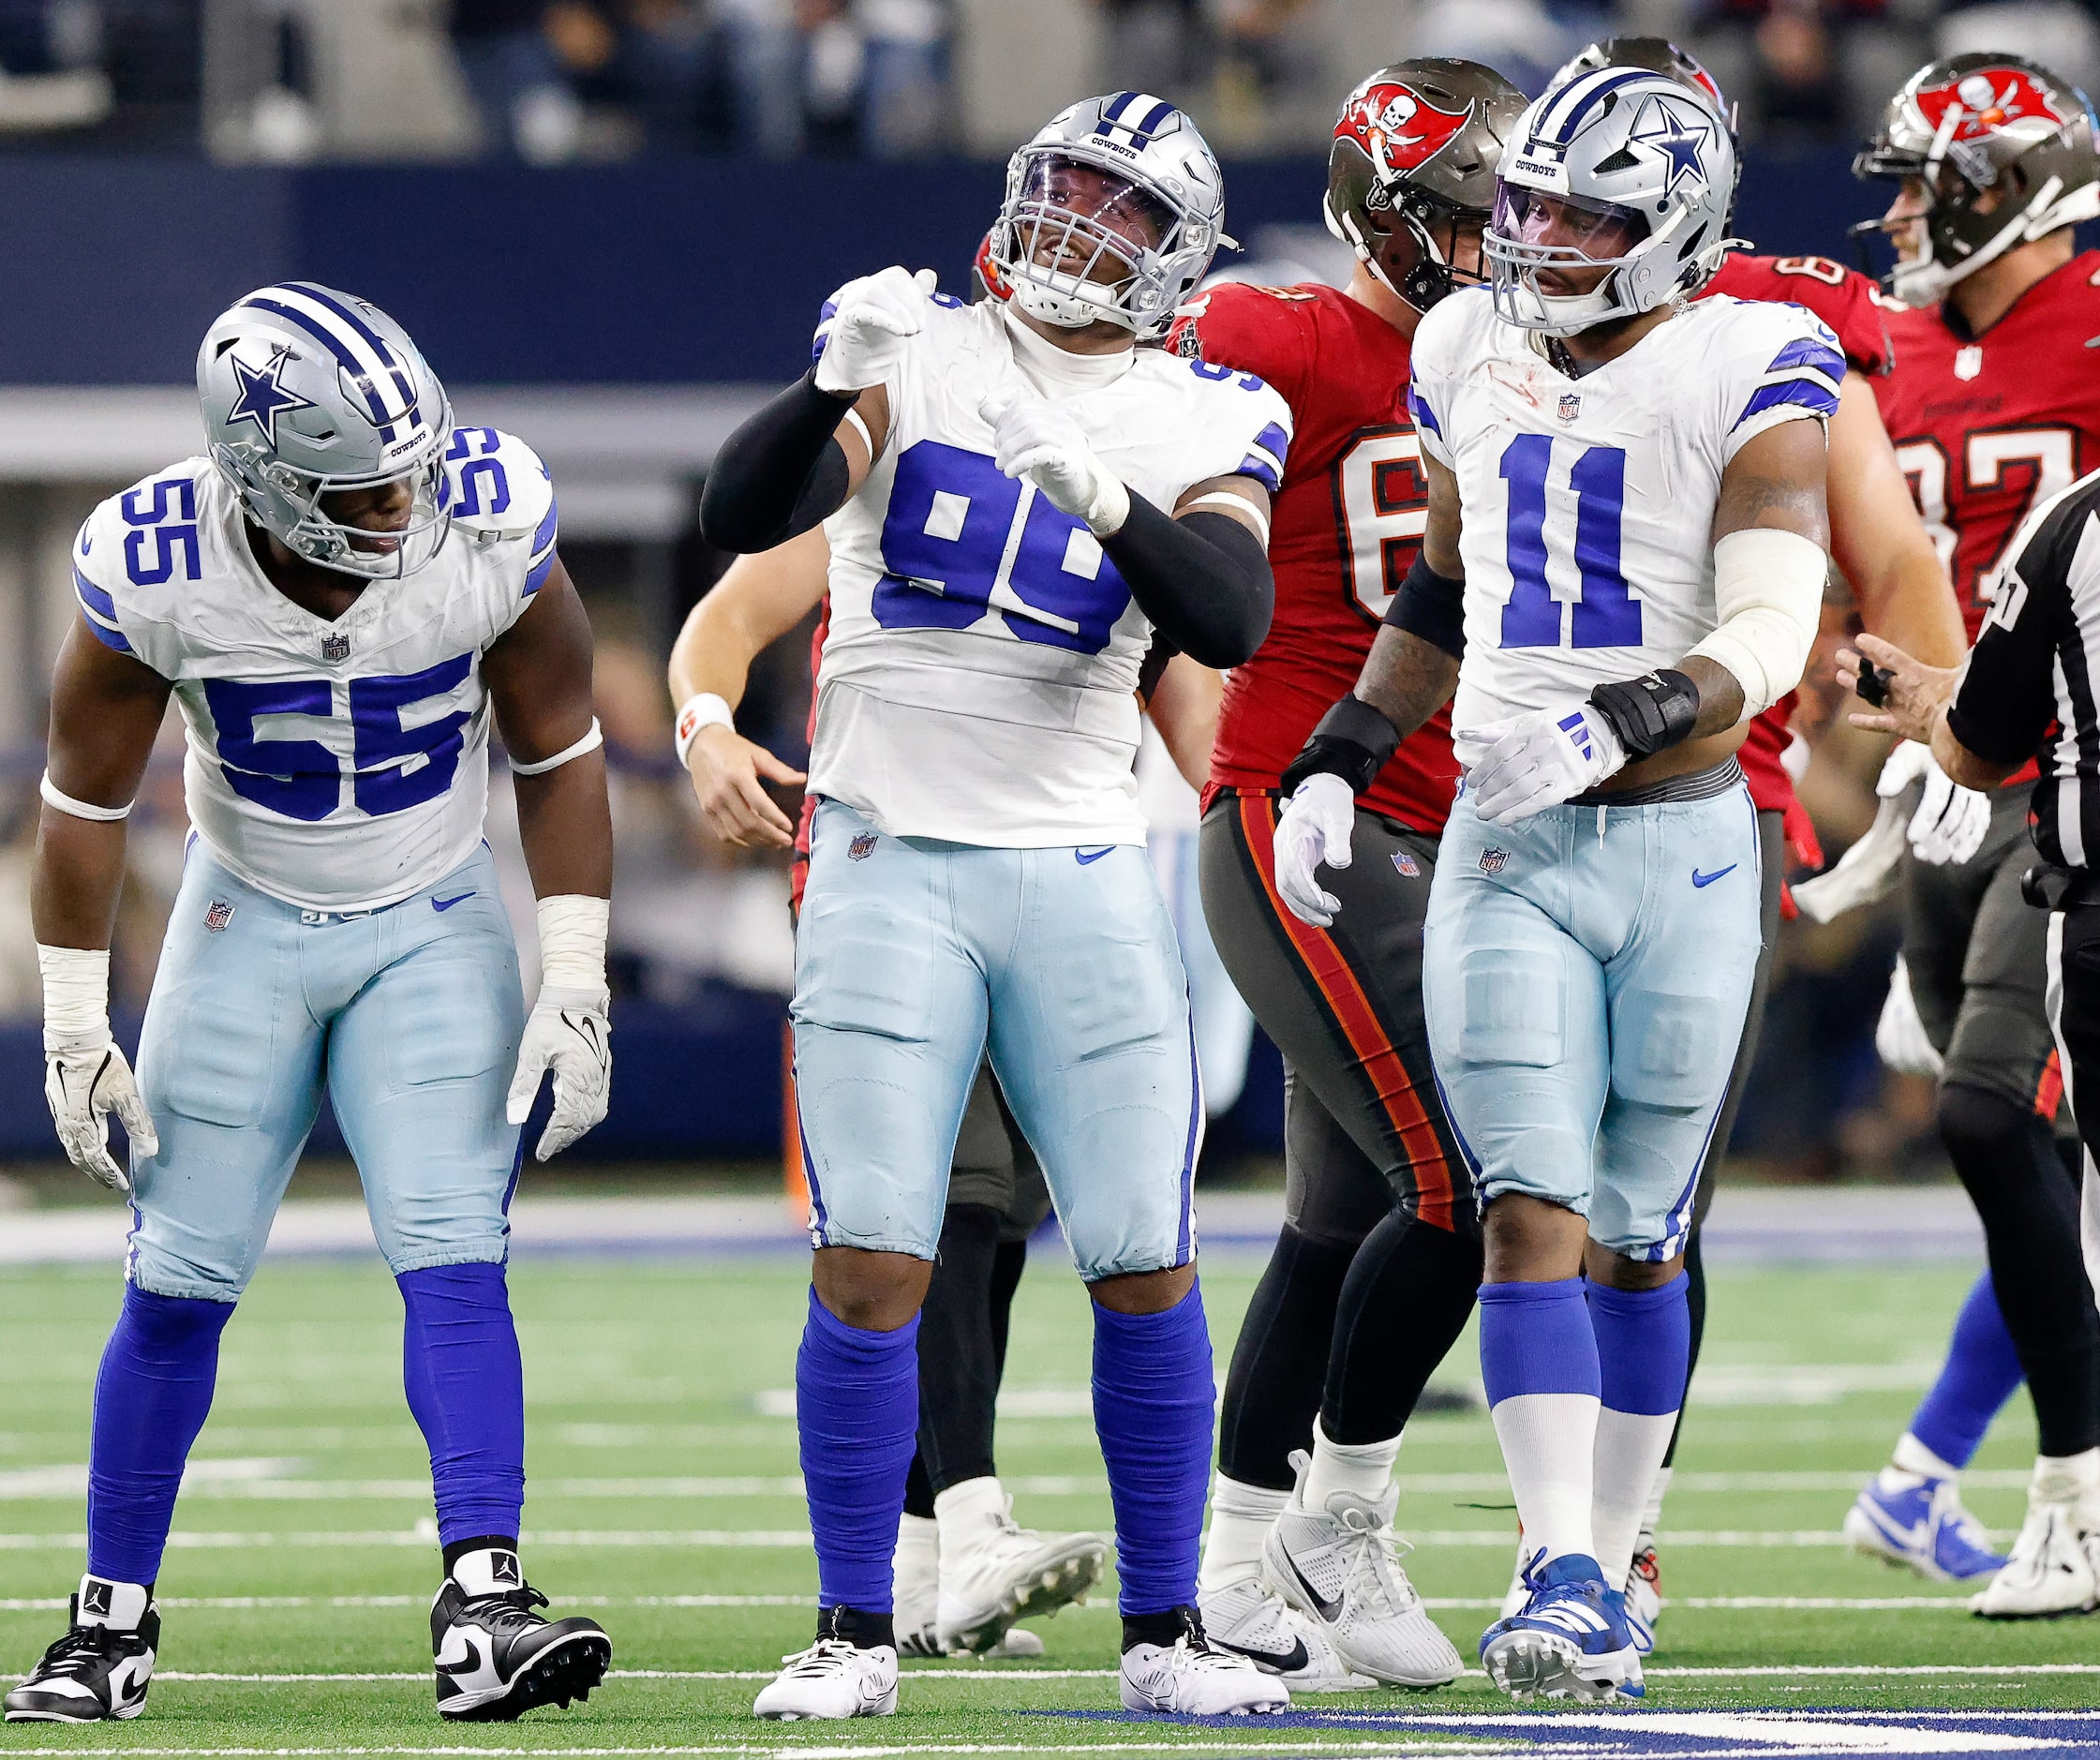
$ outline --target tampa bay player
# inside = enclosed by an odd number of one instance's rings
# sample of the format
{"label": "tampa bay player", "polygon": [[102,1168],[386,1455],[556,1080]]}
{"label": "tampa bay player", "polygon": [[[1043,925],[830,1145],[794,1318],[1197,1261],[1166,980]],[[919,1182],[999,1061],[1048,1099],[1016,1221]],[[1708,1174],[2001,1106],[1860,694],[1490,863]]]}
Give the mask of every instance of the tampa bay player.
{"label": "tampa bay player", "polygon": [[1439,1685],[1458,1676],[1462,1661],[1410,1586],[1395,1546],[1393,1467],[1407,1413],[1472,1312],[1481,1272],[1478,1216],[1469,1175],[1436,1091],[1421,1003],[1421,935],[1437,847],[1457,781],[1445,710],[1407,738],[1355,808],[1355,865],[1333,880],[1348,912],[1325,929],[1299,920],[1276,894],[1274,842],[1282,777],[1328,706],[1352,684],[1419,546],[1427,497],[1420,442],[1405,403],[1410,340],[1425,310],[1484,276],[1479,243],[1494,200],[1494,166],[1526,100],[1485,66],[1426,58],[1380,68],[1344,99],[1333,133],[1324,214],[1358,257],[1348,287],[1218,285],[1186,306],[1169,343],[1193,357],[1259,374],[1290,402],[1295,433],[1274,515],[1275,619],[1259,651],[1229,679],[1202,825],[1201,874],[1206,915],[1228,970],[1288,1062],[1286,1220],[1240,1332],[1227,1385],[1200,1590],[1207,1630],[1302,1690]]}
{"label": "tampa bay player", "polygon": [[1194,1578],[1212,1425],[1211,1356],[1197,1278],[1190,1184],[1201,1124],[1184,971],[1149,862],[1133,775],[1139,669],[1156,634],[1205,665],[1236,665],[1257,648],[1270,621],[1269,501],[1288,451],[1289,410],[1259,379],[1134,345],[1165,326],[1222,241],[1222,181],[1202,136],[1170,103],[1128,91],[1067,108],[1013,157],[992,256],[1015,296],[969,307],[899,267],[846,284],[827,308],[813,368],[736,433],[714,463],[701,504],[703,532],[722,549],[754,552],[828,520],[831,602],[809,786],[819,798],[797,951],[796,1070],[817,1249],[797,1400],[823,1606],[818,1636],[757,1698],[761,1717],[883,1715],[897,1704],[891,1559],[916,1425],[916,1316],[937,1240],[955,1134],[983,1051],[1042,1164],[1095,1311],[1095,1408],[1116,1516],[1125,1707],[1207,1714],[1280,1708],[1288,1690],[1203,1636]]}
{"label": "tampa bay player", "polygon": [[[155,1591],[185,1461],[212,1403],[219,1338],[252,1275],[326,1086],[361,1173],[376,1236],[404,1298],[407,1397],[429,1445],[445,1578],[431,1611],[439,1711],[450,1719],[511,1720],[534,1705],[583,1698],[605,1675],[611,1644],[591,1619],[544,1620],[517,1558],[525,1468],[520,1357],[506,1289],[507,1203],[523,1155],[519,1127],[550,1069],[555,1111],[536,1148],[544,1161],[603,1118],[610,1081],[605,944],[612,841],[585,612],[556,552],[557,513],[548,473],[524,442],[489,427],[455,427],[444,390],[402,328],[368,302],[309,283],[251,292],[211,325],[197,361],[208,455],[181,461],[100,505],[82,529],[71,559],[80,612],[57,660],[32,904],[44,985],[48,1100],[68,1158],[133,1204],[124,1305],[99,1367],[90,1454],[87,1564],[67,1632],[5,1702],[8,1721],[89,1722],[140,1714],[159,1640]],[[125,824],[171,694],[186,723],[186,804],[195,830],[142,1030],[136,1081],[108,1024],[108,948],[124,869]],[[483,827],[491,716],[512,756],[524,846],[539,902],[543,984],[529,1016]],[[128,1172],[105,1141],[111,1111],[131,1139]]]}
{"label": "tampa bay player", "polygon": [[1342,907],[1315,878],[1329,849],[1347,855],[1354,796],[1451,692],[1462,785],[1443,838],[1424,932],[1424,996],[1437,1076],[1483,1204],[1486,1278],[1481,1288],[1482,1376],[1532,1559],[1526,1605],[1483,1633],[1481,1655],[1494,1681],[1513,1694],[1607,1698],[1643,1690],[1622,1590],[1642,1511],[1682,1399],[1690,1341],[1682,1253],[1691,1203],[1746,1016],[1760,944],[1756,821],[1734,755],[1748,721],[1795,687],[1816,631],[1827,562],[1824,434],[1844,368],[1834,336],[1800,307],[1716,298],[1686,305],[1723,257],[1735,162],[1728,132],[1708,106],[1662,75],[1608,67],[1556,83],[1527,112],[1499,163],[1497,209],[1484,241],[1495,286],[1444,301],[1417,328],[1410,394],[1430,485],[1423,543],[1358,683],[1317,730],[1276,836],[1279,890],[1325,919]]}
{"label": "tampa bay player", "polygon": [[[1874,389],[1927,524],[1948,560],[1972,639],[1988,616],[1994,574],[2027,511],[2100,465],[2100,400],[2088,340],[2100,331],[2100,253],[2076,251],[2074,226],[2100,215],[2096,124],[2082,92],[2046,68],[2016,56],[1964,54],[1922,67],[1890,101],[1878,132],[1855,162],[1855,174],[1900,186],[1881,223],[1899,253],[1886,285],[1908,308],[1888,316],[1896,366]],[[1938,1111],[1942,1138],[1983,1223],[1995,1293],[2028,1381],[2041,1435],[2027,1518],[2007,1564],[1976,1597],[1976,1611],[2005,1618],[2056,1614],[2100,1603],[2100,1330],[2079,1248],[2079,1190],[2062,1164],[2050,1124],[2063,1094],[2045,1003],[2045,915],[2023,904],[2019,878],[2033,858],[2027,832],[2031,766],[1991,792],[1989,830],[1970,860],[1938,868],[1905,865],[1903,962],[1927,1035],[1944,1060]],[[1931,1502],[1957,1465],[1916,1446],[1912,1436],[1879,1480],[1880,1501]]]}

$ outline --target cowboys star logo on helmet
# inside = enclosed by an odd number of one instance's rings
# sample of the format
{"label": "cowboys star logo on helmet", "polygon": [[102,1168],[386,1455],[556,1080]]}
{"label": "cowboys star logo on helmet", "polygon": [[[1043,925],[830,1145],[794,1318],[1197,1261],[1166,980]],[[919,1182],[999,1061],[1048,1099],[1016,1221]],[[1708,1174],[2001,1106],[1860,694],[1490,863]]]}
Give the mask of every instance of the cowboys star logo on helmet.
{"label": "cowboys star logo on helmet", "polygon": [[225,418],[229,424],[244,421],[253,423],[263,434],[265,444],[274,448],[277,443],[276,425],[280,414],[316,407],[313,402],[280,383],[281,376],[291,351],[288,344],[273,348],[268,362],[260,368],[251,367],[234,351],[228,360],[239,391]]}
{"label": "cowboys star logo on helmet", "polygon": [[1700,183],[1705,176],[1701,156],[1715,134],[1715,124],[1687,113],[1686,106],[1651,98],[1631,134],[1631,141],[1663,155],[1669,163],[1664,193],[1674,195],[1682,182]]}

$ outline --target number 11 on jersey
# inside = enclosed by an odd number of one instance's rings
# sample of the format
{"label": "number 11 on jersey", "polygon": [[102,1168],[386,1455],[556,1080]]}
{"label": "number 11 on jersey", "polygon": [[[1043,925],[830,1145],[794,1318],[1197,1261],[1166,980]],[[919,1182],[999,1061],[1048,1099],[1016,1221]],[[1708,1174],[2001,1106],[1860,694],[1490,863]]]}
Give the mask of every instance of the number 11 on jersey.
{"label": "number 11 on jersey", "polygon": [[1570,646],[1575,648],[1633,647],[1642,643],[1642,606],[1631,595],[1620,565],[1626,454],[1622,449],[1601,446],[1583,448],[1568,470],[1567,486],[1576,501],[1572,555],[1561,557],[1563,578],[1571,559],[1579,585],[1564,622],[1562,600],[1556,597],[1546,575],[1556,552],[1548,538],[1548,481],[1556,441],[1553,436],[1525,432],[1514,437],[1500,459],[1499,475],[1508,484],[1506,560],[1512,577],[1512,592],[1502,612],[1501,648]]}

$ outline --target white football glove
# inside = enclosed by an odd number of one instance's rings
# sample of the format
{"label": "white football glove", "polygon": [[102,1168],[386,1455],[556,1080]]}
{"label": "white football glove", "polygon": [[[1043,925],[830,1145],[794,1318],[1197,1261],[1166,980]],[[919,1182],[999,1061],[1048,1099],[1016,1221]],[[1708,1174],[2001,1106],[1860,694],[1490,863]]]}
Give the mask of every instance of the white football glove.
{"label": "white football glove", "polygon": [[1025,476],[1061,511],[1083,520],[1097,538],[1114,535],[1128,518],[1130,503],[1126,487],[1098,458],[1087,435],[1073,417],[1035,394],[1010,387],[982,403],[979,413],[993,430],[994,456],[999,469],[1011,479]]}
{"label": "white football glove", "polygon": [[895,265],[871,276],[852,280],[839,290],[824,350],[817,362],[814,382],[820,390],[834,394],[856,393],[882,384],[896,371],[905,354],[908,338],[920,333],[927,299],[938,286],[935,272],[928,268],[914,274]]}
{"label": "white football glove", "polygon": [[1887,1067],[1899,1073],[1941,1077],[1944,1059],[1931,1043],[1918,1012],[1903,959],[1899,955],[1893,970],[1890,987],[1875,1029],[1874,1041],[1877,1053]]}
{"label": "white football glove", "polygon": [[513,1126],[527,1122],[544,1073],[551,1071],[555,1080],[553,1113],[533,1153],[543,1163],[575,1142],[607,1115],[611,1076],[609,992],[604,973],[610,906],[605,899],[572,894],[541,898],[537,903],[542,962],[542,988],[525,1026],[514,1074],[507,1095],[506,1117]]}
{"label": "white football glove", "polygon": [[1967,863],[1982,846],[1989,831],[1992,811],[1989,796],[1954,783],[1928,754],[1923,797],[1908,826],[1907,837],[1915,858],[1928,865],[1958,865]]}
{"label": "white football glove", "polygon": [[1562,710],[1538,710],[1464,733],[1459,738],[1474,748],[1486,745],[1485,753],[1472,768],[1467,782],[1478,815],[1499,827],[1508,827],[1544,809],[1561,804],[1624,768],[1628,756],[1616,734],[1592,706],[1578,704]]}
{"label": "white football glove", "polygon": [[1344,777],[1318,771],[1301,783],[1280,815],[1273,837],[1273,857],[1277,889],[1293,915],[1315,927],[1330,927],[1341,907],[1339,900],[1320,887],[1316,872],[1321,864],[1340,870],[1351,865],[1355,798]]}
{"label": "white football glove", "polygon": [[513,1126],[525,1124],[537,1096],[544,1072],[553,1071],[555,1107],[535,1150],[535,1158],[544,1163],[577,1141],[607,1115],[611,1076],[609,1002],[607,993],[544,987],[526,1023],[516,1067],[507,1096],[506,1117]]}
{"label": "white football glove", "polygon": [[127,1195],[132,1188],[129,1175],[110,1152],[106,1118],[113,1111],[124,1125],[136,1155],[148,1159],[158,1154],[157,1134],[123,1051],[113,1042],[107,1018],[109,951],[37,946],[45,999],[46,1097],[63,1150],[72,1164],[112,1191]]}

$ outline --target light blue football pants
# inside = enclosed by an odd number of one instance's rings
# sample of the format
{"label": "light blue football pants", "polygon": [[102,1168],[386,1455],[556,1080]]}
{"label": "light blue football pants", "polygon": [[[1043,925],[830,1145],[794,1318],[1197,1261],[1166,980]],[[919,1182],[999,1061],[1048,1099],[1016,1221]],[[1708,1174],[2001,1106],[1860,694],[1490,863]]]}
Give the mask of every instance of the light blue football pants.
{"label": "light blue football pants", "polygon": [[1087,1279],[1186,1264],[1196,1251],[1190,1186],[1203,1122],[1183,963],[1151,865],[1142,847],[999,849],[881,835],[850,806],[826,799],[813,817],[811,868],[797,931],[794,1022],[797,1091],[815,1243],[935,1257],[956,1132],[985,1047],[1011,1108],[1041,1163],[1077,1267]]}
{"label": "light blue football pants", "polygon": [[520,1131],[503,1114],[522,1031],[524,1007],[514,942],[485,847],[442,881],[389,908],[357,917],[303,911],[245,885],[193,842],[141,1033],[138,1079],[160,1137],[157,1156],[133,1159],[135,1219],[127,1275],[138,1287],[161,1295],[234,1302],[248,1284],[326,1088],[362,1178],[377,1242],[393,1273],[507,1258],[507,1202],[516,1171]]}
{"label": "light blue football pants", "polygon": [[1423,989],[1432,1055],[1447,1110],[1472,1168],[1482,1205],[1507,1191],[1527,1194],[1586,1216],[1592,1239],[1628,1256],[1661,1261],[1683,1248],[1698,1181],[1742,1034],[1760,947],[1760,852],[1754,811],[1741,783],[1701,801],[1550,808],[1505,830],[1479,819],[1462,787],[1442,840],[1425,925]]}

